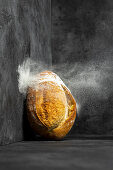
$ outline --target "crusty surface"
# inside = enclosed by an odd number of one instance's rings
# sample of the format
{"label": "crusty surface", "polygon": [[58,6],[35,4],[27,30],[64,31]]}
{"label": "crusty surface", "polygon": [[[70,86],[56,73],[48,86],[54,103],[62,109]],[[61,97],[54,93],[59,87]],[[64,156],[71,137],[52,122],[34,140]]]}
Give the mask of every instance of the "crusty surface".
{"label": "crusty surface", "polygon": [[[76,116],[76,103],[71,93],[66,87],[64,84],[59,85],[57,82],[51,81],[40,81],[38,84],[36,89],[30,88],[28,89],[27,98],[27,102],[28,118],[32,128],[40,135],[49,138],[56,139],[60,139],[64,137],[70,130],[74,123]],[[43,79],[43,76],[47,75],[58,76],[53,74],[55,73],[50,72],[46,71],[48,72],[43,72],[40,74],[40,78]]]}
{"label": "crusty surface", "polygon": [[67,101],[64,90],[55,83],[53,82],[42,82],[44,83],[40,83],[37,91],[36,92],[36,112],[37,116],[42,123],[49,129],[52,129],[58,126],[63,120],[64,119],[67,108]]}

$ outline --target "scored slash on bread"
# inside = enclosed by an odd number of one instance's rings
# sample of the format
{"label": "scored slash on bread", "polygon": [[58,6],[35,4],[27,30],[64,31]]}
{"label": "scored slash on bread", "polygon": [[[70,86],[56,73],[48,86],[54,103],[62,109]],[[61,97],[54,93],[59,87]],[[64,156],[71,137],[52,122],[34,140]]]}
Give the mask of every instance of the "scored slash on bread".
{"label": "scored slash on bread", "polygon": [[32,128],[36,131],[35,132],[44,137],[54,139],[60,139],[64,137],[70,130],[74,123],[76,116],[76,104],[75,100],[70,91],[65,85],[61,79],[54,73],[50,71],[45,71],[40,73],[37,77],[38,80],[36,84],[35,83],[35,88],[29,87],[27,91],[27,109],[28,119]]}

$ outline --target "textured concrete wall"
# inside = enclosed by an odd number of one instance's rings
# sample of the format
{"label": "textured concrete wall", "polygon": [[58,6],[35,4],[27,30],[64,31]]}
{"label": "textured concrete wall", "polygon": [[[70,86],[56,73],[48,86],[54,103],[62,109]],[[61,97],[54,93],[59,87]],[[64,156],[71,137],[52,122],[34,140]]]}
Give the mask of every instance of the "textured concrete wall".
{"label": "textured concrete wall", "polygon": [[113,135],[113,88],[112,90],[113,82],[113,66],[112,68],[113,62],[113,0],[52,0],[52,53],[53,57],[52,60],[55,67],[57,73],[63,78],[65,82],[71,90],[79,106],[78,109],[78,120],[75,125],[73,129],[73,133],[108,135]]}
{"label": "textured concrete wall", "polygon": [[40,60],[51,65],[53,62],[53,70],[60,75],[71,90],[79,106],[78,111],[78,119],[71,133],[78,134],[88,134],[113,135],[113,92],[112,88],[113,82],[113,78],[112,74],[113,70],[112,66],[113,64],[113,50],[112,46],[113,42],[113,4],[112,0],[52,0],[52,58],[51,54],[50,40],[51,36],[51,23],[50,14],[51,10],[50,8],[51,4],[50,0],[0,0],[0,144],[4,144],[22,140],[24,137],[29,139],[29,131],[30,131],[25,114],[25,108],[23,96],[18,92],[17,73],[16,71],[19,64],[21,64],[26,57]]}
{"label": "textured concrete wall", "polygon": [[24,100],[22,96],[18,90],[17,78],[17,74],[16,70],[17,70],[19,64],[21,64],[26,57],[30,57],[30,58],[45,62],[51,65],[51,61],[50,31],[51,25],[50,27],[51,21],[50,15],[51,9],[50,11],[51,1],[49,0],[9,0],[11,1],[5,0],[0,0],[0,144],[5,144],[10,143],[16,141],[22,140],[24,133],[28,133],[23,131],[24,123],[23,117],[24,107],[24,103],[23,105]]}

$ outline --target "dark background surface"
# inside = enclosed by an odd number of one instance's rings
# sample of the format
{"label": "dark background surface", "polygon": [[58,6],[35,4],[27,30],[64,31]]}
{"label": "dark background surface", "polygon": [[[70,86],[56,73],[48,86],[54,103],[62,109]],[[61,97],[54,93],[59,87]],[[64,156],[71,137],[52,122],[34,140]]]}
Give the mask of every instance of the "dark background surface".
{"label": "dark background surface", "polygon": [[73,138],[67,138],[67,141],[66,139],[61,141],[30,141],[24,142],[26,141],[14,143],[9,145],[3,146],[0,147],[0,169],[3,170],[11,169],[12,170],[18,170],[25,169],[29,170],[33,169],[46,170],[66,170],[70,169],[75,170],[107,170],[105,169],[112,170],[113,168],[113,142],[109,140],[77,140]]}
{"label": "dark background surface", "polygon": [[5,0],[0,0],[0,144],[6,144],[12,142],[23,140],[23,137],[29,134],[29,130],[27,126],[26,117],[24,114],[25,108],[23,96],[19,93],[18,86],[18,75],[16,71],[18,67],[18,65],[22,63],[24,59],[29,57],[35,60],[36,59],[39,61],[46,62],[48,65],[51,64],[51,54],[50,29],[51,31],[50,7],[51,3],[50,0],[13,0],[9,1]]}
{"label": "dark background surface", "polygon": [[[15,169],[20,170],[25,168],[28,169],[75,169],[81,170],[85,169],[94,170],[113,170],[113,144],[112,140],[107,140],[113,136],[113,92],[112,88],[113,82],[112,71],[113,73],[112,64],[113,59],[112,55],[113,51],[112,46],[113,41],[112,37],[113,31],[113,4],[112,0],[52,0],[52,56],[51,58],[50,32],[51,24],[50,11],[50,0],[15,0],[17,1],[0,0],[0,144],[8,144],[12,142],[16,142],[10,145],[0,146],[0,170]],[[20,94],[18,89],[17,74],[16,72],[18,65],[22,63],[24,59],[29,57],[49,64],[50,66],[53,62],[53,69],[65,82],[71,90],[78,104],[78,116],[75,124],[72,130],[67,137],[60,141],[48,141],[39,137],[34,137],[27,121],[24,97]],[[22,142],[17,142],[16,141],[25,140]],[[97,139],[101,137],[102,141]],[[34,140],[32,141],[24,141],[26,140]]]}
{"label": "dark background surface", "polygon": [[[14,1],[0,0],[0,144],[5,144],[21,140],[30,140],[32,139],[37,140],[37,138],[34,139],[34,134],[32,137],[32,132],[27,121],[24,97],[19,93],[18,86],[18,76],[16,71],[18,67],[18,65],[22,63],[24,59],[29,58],[29,57],[35,60],[41,61],[49,65],[53,64],[53,71],[57,73],[71,90],[78,104],[78,115],[74,126],[68,136],[89,136],[94,138],[98,135],[101,137],[113,137],[113,91],[112,87],[113,83],[113,70],[112,66],[113,62],[113,50],[112,46],[113,42],[113,4],[112,0],[52,0],[52,5],[50,0],[18,0]],[[52,57],[51,54],[51,45],[52,47]],[[51,19],[50,12],[52,15],[52,21]],[[51,36],[52,38],[52,42],[50,42]]]}
{"label": "dark background surface", "polygon": [[57,73],[59,74],[66,84],[71,90],[78,104],[78,117],[71,133],[75,134],[90,135],[98,135],[113,136],[113,72],[113,0],[52,0],[52,61],[54,66],[53,69]]}

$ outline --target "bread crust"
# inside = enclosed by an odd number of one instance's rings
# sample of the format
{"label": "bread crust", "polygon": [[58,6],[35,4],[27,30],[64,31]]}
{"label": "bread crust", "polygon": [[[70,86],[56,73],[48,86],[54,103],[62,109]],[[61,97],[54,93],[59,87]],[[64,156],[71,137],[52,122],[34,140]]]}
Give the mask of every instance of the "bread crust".
{"label": "bread crust", "polygon": [[44,137],[54,139],[58,139],[56,140],[63,138],[69,132],[73,125],[76,117],[76,102],[74,98],[69,90],[62,81],[59,84],[60,79],[57,75],[52,72],[48,71],[44,71],[46,72],[42,72],[37,76],[40,78],[36,88],[35,89],[30,87],[28,88],[27,95],[27,111],[28,119],[32,128],[36,131],[35,132]]}

